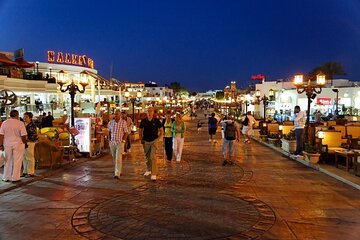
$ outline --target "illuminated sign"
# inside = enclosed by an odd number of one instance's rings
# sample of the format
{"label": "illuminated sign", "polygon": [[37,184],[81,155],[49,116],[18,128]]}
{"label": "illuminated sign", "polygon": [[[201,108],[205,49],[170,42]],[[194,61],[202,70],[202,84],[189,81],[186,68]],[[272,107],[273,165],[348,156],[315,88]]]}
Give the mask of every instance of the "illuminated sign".
{"label": "illuminated sign", "polygon": [[252,80],[265,79],[265,76],[261,74],[256,74],[258,75],[252,75],[251,78]]}
{"label": "illuminated sign", "polygon": [[320,105],[331,105],[331,98],[317,98],[317,104]]}
{"label": "illuminated sign", "polygon": [[90,58],[85,55],[81,55],[66,53],[65,54],[62,52],[48,51],[47,53],[48,57],[48,62],[51,63],[57,63],[61,64],[63,63],[68,64],[81,66],[90,68],[94,68],[94,63],[93,59]]}

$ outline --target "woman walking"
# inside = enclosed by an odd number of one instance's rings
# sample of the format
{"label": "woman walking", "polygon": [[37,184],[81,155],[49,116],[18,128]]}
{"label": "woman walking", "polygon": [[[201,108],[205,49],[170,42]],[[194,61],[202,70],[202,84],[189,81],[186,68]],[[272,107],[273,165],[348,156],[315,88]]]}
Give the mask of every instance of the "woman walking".
{"label": "woman walking", "polygon": [[183,121],[181,116],[179,112],[178,114],[177,112],[175,121],[173,122],[171,130],[173,135],[174,153],[176,161],[179,162],[181,161],[182,152],[183,148],[184,140],[184,134],[186,130],[186,127],[184,121]]}
{"label": "woman walking", "polygon": [[37,132],[37,128],[33,121],[33,114],[30,112],[25,112],[24,115],[24,119],[27,135],[27,142],[25,146],[25,152],[23,162],[23,172],[21,176],[26,177],[34,177],[35,171],[35,154],[34,156],[36,142],[38,139]]}
{"label": "woman walking", "polygon": [[171,130],[173,121],[171,118],[171,113],[169,110],[166,114],[166,118],[164,119],[162,123],[164,130],[164,138],[165,150],[168,162],[169,161],[171,161],[173,152],[173,137],[172,132]]}

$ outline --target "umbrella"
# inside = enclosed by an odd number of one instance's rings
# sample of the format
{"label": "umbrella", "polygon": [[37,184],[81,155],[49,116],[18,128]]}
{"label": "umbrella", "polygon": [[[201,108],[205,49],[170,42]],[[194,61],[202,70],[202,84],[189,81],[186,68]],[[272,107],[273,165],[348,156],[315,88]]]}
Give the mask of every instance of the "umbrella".
{"label": "umbrella", "polygon": [[34,63],[30,63],[28,62],[22,58],[19,58],[14,61],[19,65],[19,67],[25,68],[29,68],[34,67]]}
{"label": "umbrella", "polygon": [[15,62],[8,58],[5,54],[1,53],[0,54],[0,63],[3,63],[4,65],[13,66],[18,66],[18,63]]}

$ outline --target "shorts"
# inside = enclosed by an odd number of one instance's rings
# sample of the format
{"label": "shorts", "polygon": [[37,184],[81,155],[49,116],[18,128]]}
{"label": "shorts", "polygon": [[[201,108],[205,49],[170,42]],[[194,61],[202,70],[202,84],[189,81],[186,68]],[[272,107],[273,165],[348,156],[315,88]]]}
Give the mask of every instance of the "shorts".
{"label": "shorts", "polygon": [[208,129],[209,135],[215,135],[216,134],[216,130],[218,129],[215,128],[210,128]]}
{"label": "shorts", "polygon": [[252,130],[253,129],[246,126],[244,126],[242,130],[242,133],[246,135],[249,135],[251,132]]}

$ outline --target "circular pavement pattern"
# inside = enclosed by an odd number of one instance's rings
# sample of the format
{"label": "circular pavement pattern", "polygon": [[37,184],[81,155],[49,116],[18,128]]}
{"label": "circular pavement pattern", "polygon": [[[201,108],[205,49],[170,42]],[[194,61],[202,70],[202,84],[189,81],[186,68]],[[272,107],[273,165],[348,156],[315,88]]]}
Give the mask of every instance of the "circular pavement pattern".
{"label": "circular pavement pattern", "polygon": [[229,237],[234,237],[240,239],[249,239],[257,238],[272,227],[275,221],[275,216],[270,207],[255,198],[239,197],[223,194],[201,194],[193,192],[182,192],[175,189],[160,192],[156,194],[149,192],[157,189],[148,189],[148,191],[131,194],[124,194],[113,197],[94,200],[90,201],[81,207],[74,213],[72,221],[73,226],[79,234],[90,239],[213,239],[221,239]]}

